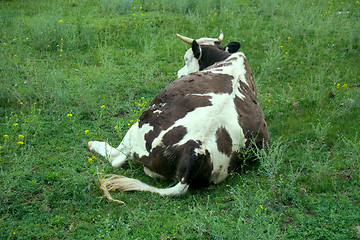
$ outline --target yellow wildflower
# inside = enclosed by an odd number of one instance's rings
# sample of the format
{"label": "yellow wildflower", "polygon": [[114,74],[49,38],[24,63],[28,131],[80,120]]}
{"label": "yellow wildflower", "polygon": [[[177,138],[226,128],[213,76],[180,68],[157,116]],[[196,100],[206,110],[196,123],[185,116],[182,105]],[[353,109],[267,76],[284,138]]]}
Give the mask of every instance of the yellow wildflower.
{"label": "yellow wildflower", "polygon": [[19,125],[18,123],[14,123],[13,126],[15,126],[15,127]]}
{"label": "yellow wildflower", "polygon": [[5,138],[9,138],[9,135],[6,134],[2,136]]}
{"label": "yellow wildflower", "polygon": [[62,23],[63,21],[64,20],[59,20],[58,23]]}
{"label": "yellow wildflower", "polygon": [[88,134],[89,132],[89,130],[85,130],[85,134]]}
{"label": "yellow wildflower", "polygon": [[71,117],[74,116],[70,113],[71,114],[67,114],[67,117]]}
{"label": "yellow wildflower", "polygon": [[102,109],[106,107],[105,105],[102,105],[101,108]]}
{"label": "yellow wildflower", "polygon": [[24,135],[19,134],[18,137],[19,138],[24,138]]}
{"label": "yellow wildflower", "polygon": [[117,129],[118,127],[118,125],[117,125],[113,128]]}
{"label": "yellow wildflower", "polygon": [[25,143],[21,141],[18,142],[19,145],[23,145]]}
{"label": "yellow wildflower", "polygon": [[264,206],[260,205],[260,208],[263,209],[263,207]]}

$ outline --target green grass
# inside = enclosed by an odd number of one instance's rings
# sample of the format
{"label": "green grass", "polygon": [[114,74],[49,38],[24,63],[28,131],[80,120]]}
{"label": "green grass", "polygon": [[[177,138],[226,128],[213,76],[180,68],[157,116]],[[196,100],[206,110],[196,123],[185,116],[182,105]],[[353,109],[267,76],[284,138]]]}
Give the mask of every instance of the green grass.
{"label": "green grass", "polygon": [[[358,123],[360,119],[360,5],[359,1],[275,1],[271,0],[245,1],[226,0],[182,1],[161,0],[157,1],[95,0],[42,1],[17,0],[0,2],[0,239],[360,239],[360,140]],[[140,163],[131,162],[122,169],[114,169],[104,158],[87,151],[88,140],[105,140],[115,147],[132,124],[155,95],[170,82],[176,79],[176,73],[183,65],[183,55],[188,47],[175,36],[176,32],[194,38],[218,36],[221,27],[225,35],[224,45],[230,41],[240,41],[254,73],[261,103],[268,122],[272,143],[268,152],[259,151],[259,163],[232,174],[221,184],[188,193],[178,198],[161,197],[155,194],[139,192],[131,193],[113,192],[113,196],[126,202],[123,206],[107,201],[99,188],[96,172],[123,174],[159,187],[168,187],[174,183],[147,178]]]}

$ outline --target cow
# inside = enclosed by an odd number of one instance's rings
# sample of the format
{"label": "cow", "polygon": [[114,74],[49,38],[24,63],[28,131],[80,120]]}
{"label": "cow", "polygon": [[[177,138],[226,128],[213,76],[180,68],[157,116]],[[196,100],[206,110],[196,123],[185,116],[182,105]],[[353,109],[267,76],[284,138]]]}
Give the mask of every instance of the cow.
{"label": "cow", "polygon": [[138,122],[131,126],[119,146],[115,149],[105,142],[93,141],[88,142],[88,148],[103,156],[115,167],[120,167],[130,159],[136,159],[143,163],[145,173],[150,176],[166,179],[173,179],[179,183],[171,187],[162,189],[154,187],[132,178],[114,175],[106,179],[99,179],[101,188],[108,199],[120,203],[124,203],[111,197],[109,190],[118,189],[125,191],[146,191],[155,193],[165,196],[178,196],[186,193],[189,188],[195,189],[219,183],[225,179],[243,161],[240,157],[239,151],[248,148],[253,144],[260,148],[265,147],[269,144],[269,132],[263,111],[259,104],[253,74],[246,58],[242,52],[237,52],[241,44],[237,42],[231,42],[224,47],[220,45],[224,36],[221,30],[219,38],[201,38],[196,40],[177,34],[179,38],[191,46],[184,56],[185,66],[178,71],[178,79],[172,82],[161,91],[152,101],[149,106],[141,115]]}

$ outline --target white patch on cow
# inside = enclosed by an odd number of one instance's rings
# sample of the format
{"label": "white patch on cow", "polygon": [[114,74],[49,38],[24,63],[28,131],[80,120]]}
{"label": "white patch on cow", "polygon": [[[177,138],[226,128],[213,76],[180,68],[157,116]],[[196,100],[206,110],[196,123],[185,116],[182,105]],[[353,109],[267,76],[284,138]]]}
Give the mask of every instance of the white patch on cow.
{"label": "white patch on cow", "polygon": [[140,129],[138,121],[137,123],[136,121],[128,131],[120,144],[117,149],[117,150],[130,153],[137,153],[140,159],[143,156],[149,156],[149,152],[146,149],[146,145],[145,136],[149,131],[153,130],[153,126],[150,126],[150,124],[144,124]]}
{"label": "white patch on cow", "polygon": [[199,38],[201,39],[197,39],[196,42],[200,45],[207,45],[214,46],[216,41],[219,45],[219,41],[218,38]]}
{"label": "white patch on cow", "polygon": [[155,114],[161,114],[163,112],[160,110],[156,110],[152,112]]}
{"label": "white patch on cow", "polygon": [[189,49],[186,53],[184,57],[185,65],[183,68],[178,71],[178,78],[189,74],[193,72],[199,71],[200,67],[198,61],[194,56],[192,49]]}

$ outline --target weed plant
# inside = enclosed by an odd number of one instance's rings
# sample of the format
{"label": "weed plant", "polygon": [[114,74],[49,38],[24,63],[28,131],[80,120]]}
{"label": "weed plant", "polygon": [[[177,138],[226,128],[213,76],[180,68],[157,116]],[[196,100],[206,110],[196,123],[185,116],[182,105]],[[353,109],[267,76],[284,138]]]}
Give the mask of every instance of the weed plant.
{"label": "weed plant", "polygon": [[[47,1],[14,0],[0,2],[0,239],[360,239],[360,140],[359,133],[360,99],[360,5],[359,1],[310,1],[268,0],[246,1],[224,0],[220,1],[160,0],[155,2],[147,0],[89,0]],[[157,187],[168,187],[175,183],[147,178],[140,163],[132,162],[120,169],[115,169],[103,158],[87,150],[88,140],[105,140],[115,147],[154,96],[176,78],[176,73],[183,65],[183,55],[188,47],[175,36],[179,33],[194,38],[218,36],[221,28],[225,32],[224,42],[240,41],[255,76],[259,100],[267,118],[272,144],[268,151],[257,152],[259,161],[232,174],[222,183],[189,193],[178,198],[162,197],[149,193],[111,193],[127,204],[120,206],[106,200],[99,189],[96,172],[111,173],[134,177]]]}

